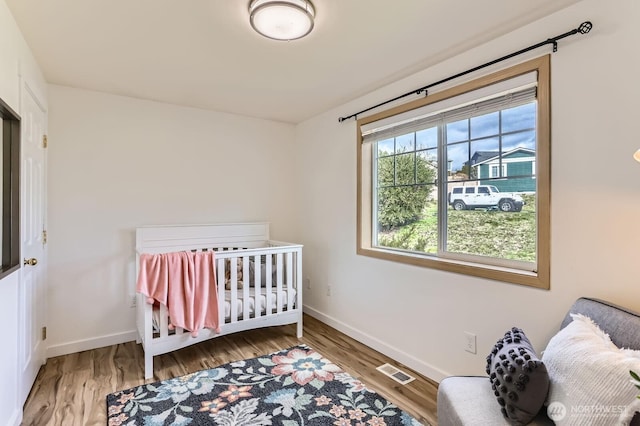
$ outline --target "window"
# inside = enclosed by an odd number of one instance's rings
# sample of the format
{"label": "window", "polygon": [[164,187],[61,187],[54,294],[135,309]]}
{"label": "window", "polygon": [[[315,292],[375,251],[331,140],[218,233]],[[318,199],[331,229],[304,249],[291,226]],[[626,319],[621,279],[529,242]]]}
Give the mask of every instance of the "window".
{"label": "window", "polygon": [[358,254],[542,288],[549,288],[549,227],[550,143],[549,56],[545,56],[359,120],[358,157]]}
{"label": "window", "polygon": [[503,165],[490,165],[490,171],[489,176],[490,178],[494,178],[507,177],[507,168],[506,164],[501,164]]}
{"label": "window", "polygon": [[19,164],[20,155],[19,151],[20,145],[20,119],[14,111],[0,99],[0,128],[2,129],[0,137],[0,168],[1,183],[0,210],[1,214],[0,241],[0,258],[2,263],[0,267],[0,278],[14,271],[20,267],[19,246],[20,242],[19,231],[19,192],[20,188],[19,179],[20,175]]}

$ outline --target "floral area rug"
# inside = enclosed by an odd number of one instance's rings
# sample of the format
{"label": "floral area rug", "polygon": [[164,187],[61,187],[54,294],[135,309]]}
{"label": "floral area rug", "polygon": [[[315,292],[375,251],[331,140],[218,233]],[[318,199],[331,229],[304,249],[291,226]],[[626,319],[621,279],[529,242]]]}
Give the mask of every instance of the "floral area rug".
{"label": "floral area rug", "polygon": [[206,424],[217,425],[258,426],[267,425],[302,426],[327,425],[350,426],[421,425],[418,421],[368,388],[305,344],[263,356],[231,363],[168,380],[147,384],[107,395],[108,425],[173,425],[177,426]]}

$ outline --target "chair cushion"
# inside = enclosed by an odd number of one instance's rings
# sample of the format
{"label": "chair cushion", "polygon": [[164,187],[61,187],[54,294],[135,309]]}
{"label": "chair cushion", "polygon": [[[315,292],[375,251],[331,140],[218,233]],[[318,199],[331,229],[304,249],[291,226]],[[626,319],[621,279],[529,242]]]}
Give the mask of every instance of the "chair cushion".
{"label": "chair cushion", "polygon": [[[510,426],[510,424],[502,414],[491,389],[491,385],[487,377],[452,376],[442,380],[438,388],[437,403],[438,422],[439,426]],[[555,424],[546,416],[544,407],[528,425],[539,426],[543,425],[548,426]]]}

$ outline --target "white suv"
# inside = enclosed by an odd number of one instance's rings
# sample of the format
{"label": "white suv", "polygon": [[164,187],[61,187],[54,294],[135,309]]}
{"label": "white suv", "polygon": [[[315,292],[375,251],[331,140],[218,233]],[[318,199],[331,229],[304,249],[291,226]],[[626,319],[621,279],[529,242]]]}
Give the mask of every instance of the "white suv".
{"label": "white suv", "polygon": [[524,201],[520,195],[513,193],[501,193],[494,185],[480,185],[476,186],[454,187],[448,195],[448,203],[456,210],[462,210],[480,208],[498,208],[504,212],[517,212],[521,211],[524,204]]}

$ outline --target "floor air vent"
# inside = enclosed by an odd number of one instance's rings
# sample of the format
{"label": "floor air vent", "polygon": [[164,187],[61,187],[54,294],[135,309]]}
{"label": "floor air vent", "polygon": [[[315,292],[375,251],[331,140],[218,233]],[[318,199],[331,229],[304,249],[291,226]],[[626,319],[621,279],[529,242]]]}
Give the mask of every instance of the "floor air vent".
{"label": "floor air vent", "polygon": [[396,381],[404,385],[416,379],[397,368],[387,363],[376,368],[386,375],[390,377]]}

